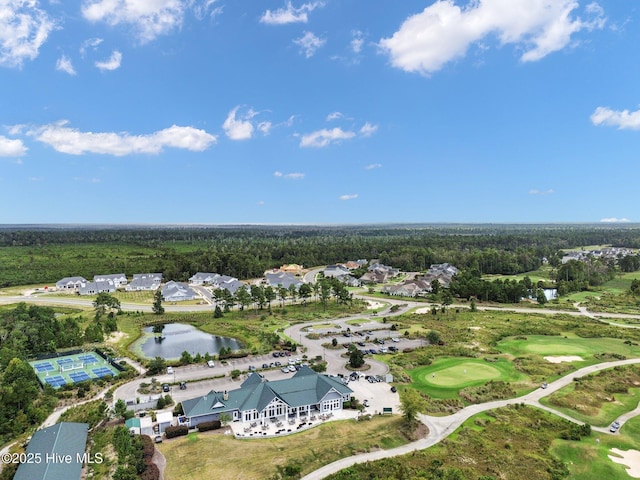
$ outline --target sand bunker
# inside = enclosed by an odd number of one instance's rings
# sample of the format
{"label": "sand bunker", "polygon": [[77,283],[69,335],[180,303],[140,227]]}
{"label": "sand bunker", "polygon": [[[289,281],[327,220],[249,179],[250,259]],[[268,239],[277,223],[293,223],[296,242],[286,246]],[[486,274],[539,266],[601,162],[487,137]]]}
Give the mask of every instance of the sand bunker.
{"label": "sand bunker", "polygon": [[430,307],[421,307],[423,308],[419,308],[414,311],[415,314],[425,314],[430,313],[431,310]]}
{"label": "sand bunker", "polygon": [[611,452],[618,456],[609,455],[609,458],[614,462],[623,465],[627,467],[627,474],[634,478],[640,478],[640,451],[632,450],[624,451],[616,448],[612,448]]}
{"label": "sand bunker", "polygon": [[367,308],[370,309],[377,309],[385,306],[384,305],[384,304],[379,302],[367,300],[367,304],[368,304]]}
{"label": "sand bunker", "polygon": [[579,356],[545,356],[544,359],[551,363],[573,362],[574,361],[583,361],[583,358]]}

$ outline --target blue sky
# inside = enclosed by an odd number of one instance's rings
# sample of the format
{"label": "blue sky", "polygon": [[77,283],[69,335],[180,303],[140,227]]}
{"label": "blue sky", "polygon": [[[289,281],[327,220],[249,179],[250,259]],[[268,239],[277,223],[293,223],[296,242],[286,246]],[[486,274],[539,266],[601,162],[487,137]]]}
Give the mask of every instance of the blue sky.
{"label": "blue sky", "polygon": [[0,0],[0,223],[266,223],[503,222],[639,222],[640,134],[640,4],[635,0],[474,0],[427,1],[329,0],[316,1],[144,0],[87,0],[80,2]]}

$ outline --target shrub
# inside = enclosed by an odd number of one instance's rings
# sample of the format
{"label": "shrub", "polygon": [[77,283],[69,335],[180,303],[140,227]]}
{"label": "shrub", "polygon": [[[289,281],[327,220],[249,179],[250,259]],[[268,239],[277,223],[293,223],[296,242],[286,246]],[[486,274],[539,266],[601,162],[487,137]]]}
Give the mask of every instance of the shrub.
{"label": "shrub", "polygon": [[202,422],[197,425],[197,429],[201,432],[212,430],[216,430],[221,428],[221,422],[218,420],[214,420],[212,421]]}
{"label": "shrub", "polygon": [[178,426],[170,426],[165,429],[165,434],[168,439],[171,438],[187,435],[189,430],[187,426],[185,425],[182,425]]}

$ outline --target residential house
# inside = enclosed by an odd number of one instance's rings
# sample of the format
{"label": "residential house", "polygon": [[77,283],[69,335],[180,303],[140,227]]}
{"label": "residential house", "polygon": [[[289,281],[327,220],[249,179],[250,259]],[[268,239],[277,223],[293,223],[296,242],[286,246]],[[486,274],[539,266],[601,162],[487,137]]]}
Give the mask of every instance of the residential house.
{"label": "residential house", "polygon": [[[55,425],[36,431],[33,435],[26,449],[25,459],[41,459],[41,461],[28,461],[20,464],[14,476],[14,480],[80,480],[86,446],[87,434],[89,425],[85,423],[62,422]],[[55,462],[51,459],[60,459]]]}
{"label": "residential house", "polygon": [[221,392],[211,391],[206,395],[182,401],[185,423],[190,427],[196,427],[199,423],[218,419],[221,413],[228,413],[234,421],[251,422],[256,421],[262,424],[273,418],[280,420],[307,418],[311,415],[341,410],[344,402],[349,400],[353,391],[335,378],[320,374],[304,365],[293,377],[275,381],[268,381],[256,373],[252,373],[241,385],[239,389]]}
{"label": "residential house", "polygon": [[278,272],[274,272],[272,273],[268,273],[265,275],[267,284],[270,286],[275,287],[281,286],[287,289],[289,289],[292,284],[297,290],[303,283],[303,282],[290,273]]}
{"label": "residential house", "polygon": [[153,291],[158,289],[162,281],[162,273],[146,273],[144,274],[134,274],[132,281],[125,288],[126,291]]}
{"label": "residential house", "polygon": [[126,276],[122,273],[120,274],[94,275],[93,282],[99,282],[112,281],[117,289],[127,284],[128,281]]}
{"label": "residential house", "polygon": [[66,277],[56,282],[56,289],[64,291],[76,291],[83,285],[87,283],[87,281],[84,277],[76,276],[74,277]]}
{"label": "residential house", "polygon": [[220,277],[220,275],[216,273],[197,272],[196,274],[189,278],[189,283],[195,285],[213,284],[216,278]]}
{"label": "residential house", "polygon": [[172,281],[168,281],[162,289],[162,296],[164,300],[172,302],[181,301],[192,300],[198,297],[198,294],[185,283]]}
{"label": "residential house", "polygon": [[323,270],[324,278],[332,278],[350,274],[350,270],[344,266],[335,264],[333,265],[329,265]]}
{"label": "residential house", "polygon": [[105,292],[108,293],[112,293],[116,291],[116,286],[113,280],[99,280],[101,281],[88,282],[84,284],[77,290],[80,295],[94,295]]}

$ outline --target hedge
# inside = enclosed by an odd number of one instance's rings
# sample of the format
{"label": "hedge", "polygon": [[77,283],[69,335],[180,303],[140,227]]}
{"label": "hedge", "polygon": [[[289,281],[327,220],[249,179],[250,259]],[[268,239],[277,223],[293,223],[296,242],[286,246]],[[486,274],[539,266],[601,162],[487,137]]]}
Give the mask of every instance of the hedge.
{"label": "hedge", "polygon": [[220,429],[221,427],[221,422],[218,420],[214,420],[212,421],[202,422],[197,425],[197,429],[201,432],[212,430]]}
{"label": "hedge", "polygon": [[181,425],[179,426],[170,426],[165,429],[165,434],[167,439],[172,438],[179,436],[183,436],[188,434],[189,428],[185,425]]}

